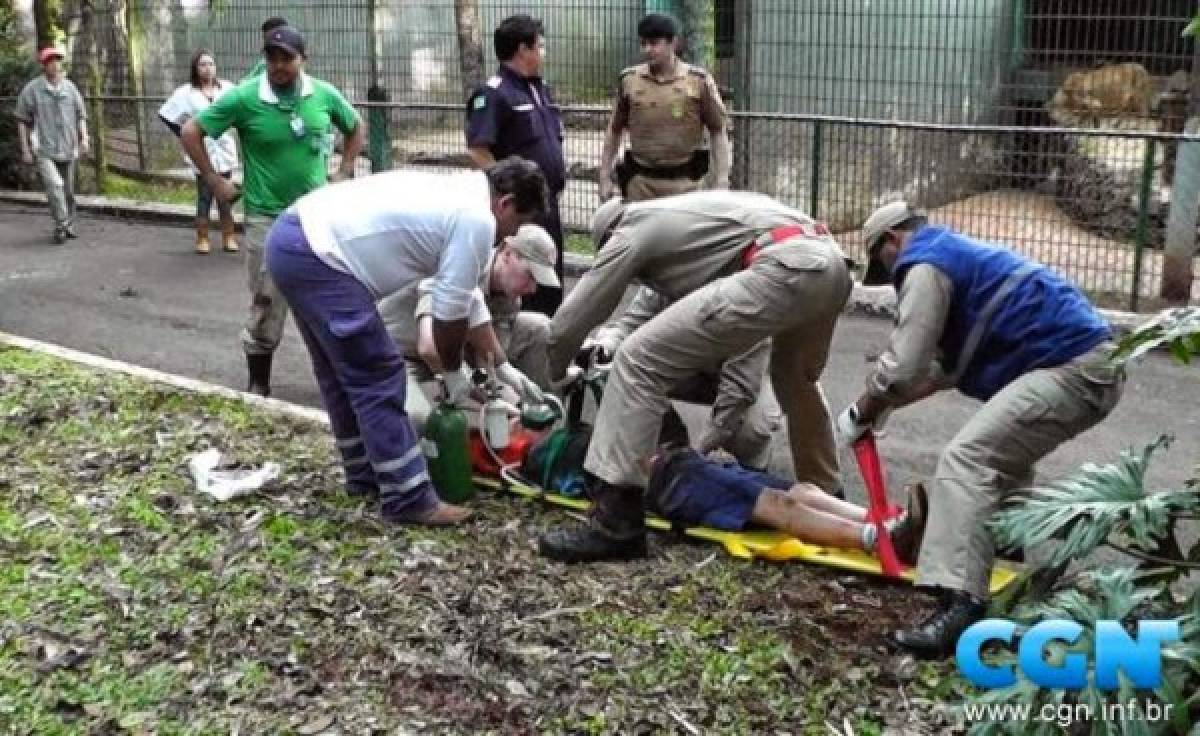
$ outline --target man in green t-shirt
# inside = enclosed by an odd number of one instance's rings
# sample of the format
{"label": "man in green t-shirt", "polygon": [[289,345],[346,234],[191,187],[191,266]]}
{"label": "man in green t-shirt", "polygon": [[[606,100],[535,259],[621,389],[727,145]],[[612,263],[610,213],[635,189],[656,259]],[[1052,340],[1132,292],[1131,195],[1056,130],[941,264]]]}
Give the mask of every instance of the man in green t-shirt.
{"label": "man in green t-shirt", "polygon": [[334,180],[353,177],[355,161],[365,141],[365,124],[336,88],[303,72],[305,45],[301,33],[288,25],[269,31],[264,45],[267,73],[240,83],[182,128],[181,143],[216,198],[232,202],[239,195],[234,185],[214,171],[204,146],[204,136],[217,139],[229,128],[236,129],[243,150],[246,265],[251,299],[249,315],[241,335],[249,376],[247,391],[269,396],[272,356],[281,338],[288,308],[263,266],[263,243],[273,220],[303,195],[327,183],[328,162],[333,149],[335,126],[345,137],[341,166]]}

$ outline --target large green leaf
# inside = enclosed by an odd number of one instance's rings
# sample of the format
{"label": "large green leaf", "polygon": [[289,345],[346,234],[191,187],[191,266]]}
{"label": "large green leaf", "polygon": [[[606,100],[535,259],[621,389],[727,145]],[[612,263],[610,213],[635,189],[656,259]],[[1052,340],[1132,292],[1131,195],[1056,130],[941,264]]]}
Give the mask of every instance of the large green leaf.
{"label": "large green leaf", "polygon": [[1124,363],[1140,358],[1153,349],[1165,346],[1180,362],[1189,363],[1191,357],[1200,355],[1200,307],[1191,306],[1174,308],[1164,310],[1121,340],[1113,354],[1113,360]]}
{"label": "large green leaf", "polygon": [[1169,437],[1163,436],[1140,452],[1124,451],[1117,463],[1105,465],[1086,464],[1074,475],[1052,484],[1033,488],[1023,493],[1009,506],[996,513],[990,523],[999,545],[1029,547],[1060,537],[1063,541],[1052,553],[1046,564],[1052,566],[1087,555],[1118,531],[1128,536],[1136,548],[1148,550],[1171,529],[1175,514],[1200,508],[1200,494],[1188,488],[1147,494],[1143,480],[1152,454],[1169,444]]}

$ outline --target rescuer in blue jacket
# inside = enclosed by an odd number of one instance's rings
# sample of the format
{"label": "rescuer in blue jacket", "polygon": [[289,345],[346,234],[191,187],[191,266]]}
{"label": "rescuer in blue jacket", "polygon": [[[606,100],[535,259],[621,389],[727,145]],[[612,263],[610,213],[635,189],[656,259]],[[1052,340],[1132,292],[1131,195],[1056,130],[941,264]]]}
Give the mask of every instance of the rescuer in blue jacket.
{"label": "rescuer in blue jacket", "polygon": [[945,227],[926,224],[926,218],[904,202],[894,202],[877,209],[864,224],[863,235],[871,259],[864,284],[892,282],[898,293],[898,319],[888,347],[867,379],[867,391],[836,420],[839,439],[846,446],[862,435],[886,410],[911,403],[944,388],[954,388],[985,403],[941,452],[930,491],[928,524],[919,555],[917,584],[939,589],[942,605],[915,628],[894,633],[896,643],[922,657],[945,657],[953,653],[959,634],[985,614],[994,549],[987,523],[992,513],[1013,491],[1031,484],[1034,464],[1045,455],[1106,417],[1116,404],[1123,388],[1122,373],[1107,360],[1113,348],[1111,329],[1079,289],[1049,269],[1006,248],[979,241]]}

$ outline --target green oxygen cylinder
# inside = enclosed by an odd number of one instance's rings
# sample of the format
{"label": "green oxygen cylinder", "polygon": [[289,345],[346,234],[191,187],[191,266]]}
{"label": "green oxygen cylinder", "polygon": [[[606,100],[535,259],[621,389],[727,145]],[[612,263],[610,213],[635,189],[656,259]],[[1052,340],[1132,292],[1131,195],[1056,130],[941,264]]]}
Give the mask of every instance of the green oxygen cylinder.
{"label": "green oxygen cylinder", "polygon": [[431,480],[440,498],[449,503],[461,503],[474,497],[475,491],[472,480],[472,467],[469,454],[468,425],[465,412],[443,400],[430,414],[424,428],[422,446]]}

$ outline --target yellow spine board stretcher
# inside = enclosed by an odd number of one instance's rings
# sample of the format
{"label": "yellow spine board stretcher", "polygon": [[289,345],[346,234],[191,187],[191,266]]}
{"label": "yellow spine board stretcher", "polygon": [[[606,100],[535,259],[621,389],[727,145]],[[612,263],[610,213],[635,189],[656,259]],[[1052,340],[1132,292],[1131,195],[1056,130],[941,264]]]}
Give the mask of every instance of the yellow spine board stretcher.
{"label": "yellow spine board stretcher", "polygon": [[[732,556],[745,559],[760,558],[774,562],[803,561],[870,575],[885,576],[877,558],[860,551],[826,547],[810,544],[781,532],[770,530],[756,530],[737,532],[719,530],[706,527],[694,527],[685,529],[685,536],[720,544]],[[495,478],[476,475],[473,481],[480,487],[512,493],[525,498],[541,500],[551,504],[577,511],[585,511],[591,506],[589,501],[545,492],[534,486],[511,480],[505,481]],[[990,583],[990,592],[996,595],[1020,575],[1020,568],[998,562],[994,567]],[[655,530],[670,531],[672,527],[669,522],[657,516],[648,514],[646,520],[647,526]],[[916,570],[907,566],[901,578],[913,583]]]}

